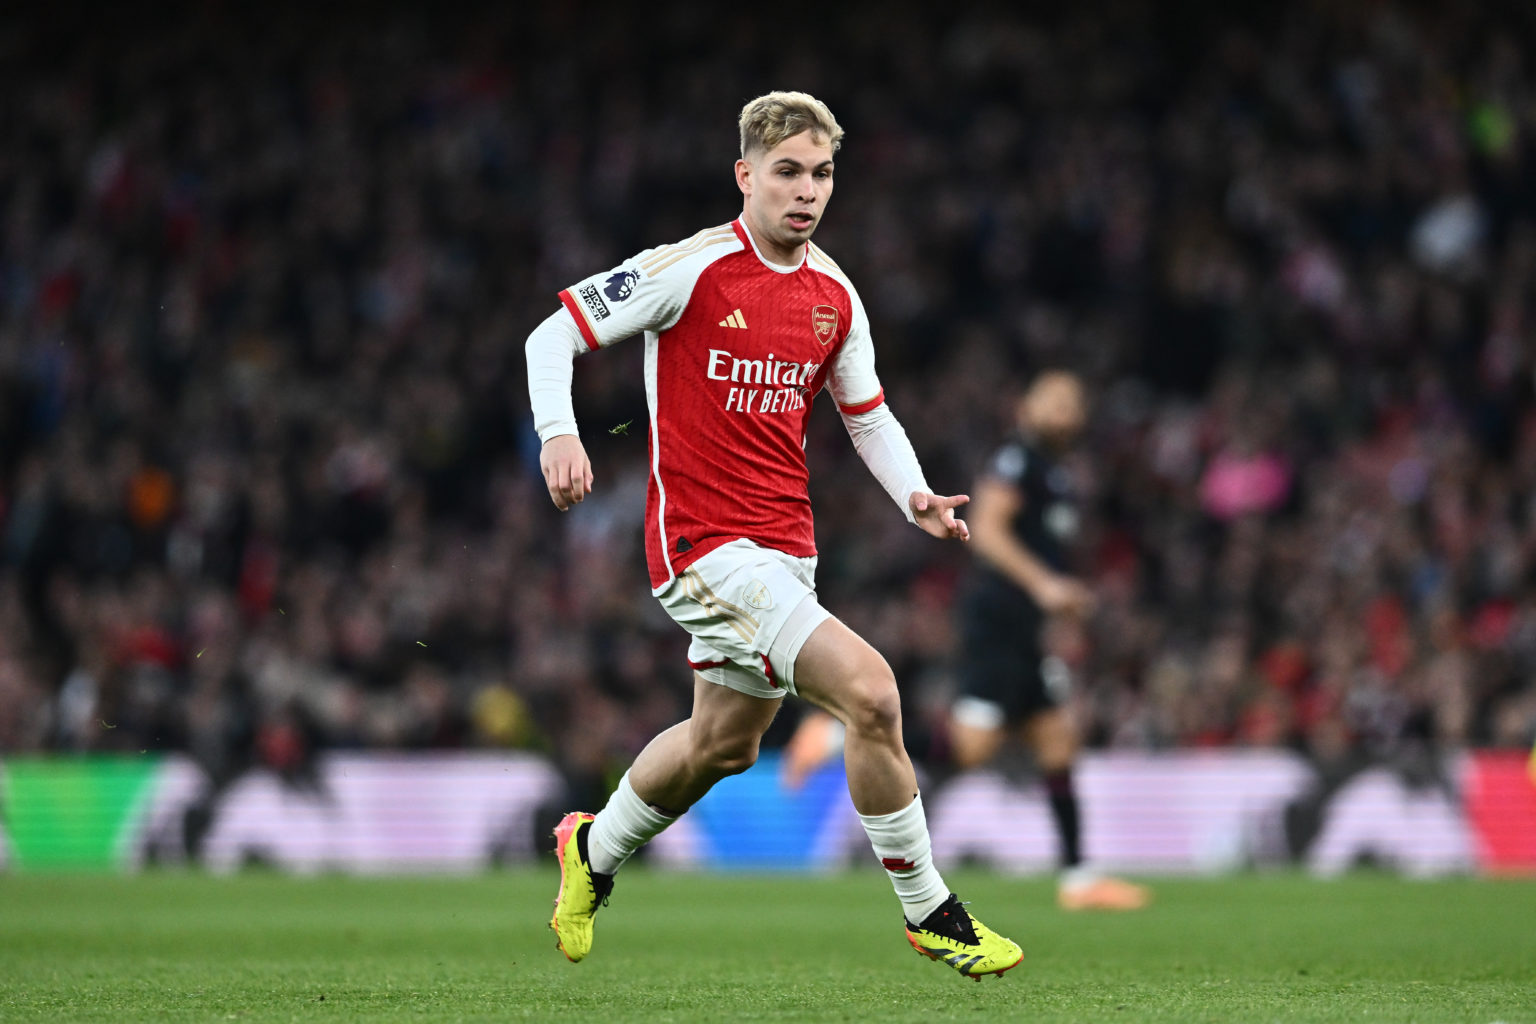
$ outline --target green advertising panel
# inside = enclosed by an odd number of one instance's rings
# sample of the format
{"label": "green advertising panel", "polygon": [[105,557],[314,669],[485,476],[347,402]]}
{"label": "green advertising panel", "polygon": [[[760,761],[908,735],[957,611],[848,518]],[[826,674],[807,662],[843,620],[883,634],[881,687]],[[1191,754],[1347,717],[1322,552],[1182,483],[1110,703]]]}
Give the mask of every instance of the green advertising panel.
{"label": "green advertising panel", "polygon": [[54,758],[18,759],[0,762],[0,824],[9,843],[12,870],[106,870],[119,867],[162,761],[159,757]]}

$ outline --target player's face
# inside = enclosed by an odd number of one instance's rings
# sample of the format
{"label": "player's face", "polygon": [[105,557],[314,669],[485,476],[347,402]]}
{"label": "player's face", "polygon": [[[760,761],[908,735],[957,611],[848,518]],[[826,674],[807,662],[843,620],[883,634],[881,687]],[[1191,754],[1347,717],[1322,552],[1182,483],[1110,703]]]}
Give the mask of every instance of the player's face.
{"label": "player's face", "polygon": [[1086,400],[1081,384],[1073,375],[1053,374],[1036,383],[1025,396],[1021,409],[1021,419],[1024,425],[1050,444],[1062,447],[1069,445],[1083,429],[1086,419]]}
{"label": "player's face", "polygon": [[738,184],[744,196],[744,214],[749,228],[766,258],[785,265],[797,265],[833,191],[833,156],[830,142],[807,131],[794,136],[765,152],[737,162],[736,171]]}

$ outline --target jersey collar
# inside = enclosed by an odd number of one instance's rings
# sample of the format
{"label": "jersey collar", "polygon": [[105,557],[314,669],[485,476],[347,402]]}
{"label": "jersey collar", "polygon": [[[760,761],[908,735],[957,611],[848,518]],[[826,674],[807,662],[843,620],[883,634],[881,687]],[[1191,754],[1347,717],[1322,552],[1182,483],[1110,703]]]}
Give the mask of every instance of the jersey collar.
{"label": "jersey collar", "polygon": [[761,263],[766,267],[779,273],[788,274],[796,272],[804,265],[807,258],[809,246],[808,241],[803,248],[800,262],[794,266],[783,266],[767,260],[763,256],[745,223],[744,216],[740,216],[732,223],[737,235],[745,244],[749,245]]}

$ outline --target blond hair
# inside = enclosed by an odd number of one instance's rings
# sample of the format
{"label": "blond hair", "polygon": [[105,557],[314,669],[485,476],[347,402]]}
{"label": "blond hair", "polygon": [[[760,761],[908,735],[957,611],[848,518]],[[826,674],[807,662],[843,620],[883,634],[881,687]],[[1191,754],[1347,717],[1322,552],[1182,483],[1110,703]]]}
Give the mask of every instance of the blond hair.
{"label": "blond hair", "polygon": [[794,91],[774,91],[753,99],[744,106],[739,117],[741,152],[743,160],[753,153],[771,150],[785,140],[808,130],[818,142],[828,141],[834,154],[838,150],[844,133],[825,103],[806,93]]}

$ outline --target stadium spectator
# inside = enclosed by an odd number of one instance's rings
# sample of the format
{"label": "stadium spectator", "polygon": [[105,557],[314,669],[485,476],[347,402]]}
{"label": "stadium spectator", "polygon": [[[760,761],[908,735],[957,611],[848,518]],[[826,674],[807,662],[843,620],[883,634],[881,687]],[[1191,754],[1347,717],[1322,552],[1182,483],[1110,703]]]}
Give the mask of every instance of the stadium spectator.
{"label": "stadium spectator", "polygon": [[[326,10],[56,6],[1,14],[0,109],[0,751],[189,749],[225,775],[255,758],[261,724],[298,699],[322,746],[403,745],[406,701],[453,707],[435,741],[546,744],[569,727],[571,702],[610,709],[597,762],[568,768],[601,779],[683,708],[689,693],[637,685],[680,656],[677,639],[643,597],[634,460],[644,409],[637,364],[598,360],[575,381],[582,419],[611,425],[590,452],[608,486],[578,526],[550,542],[516,346],[561,284],[649,243],[724,219],[734,198],[708,175],[706,126],[772,80],[794,80],[834,102],[854,140],[847,169],[865,184],[824,239],[865,286],[889,391],[942,488],[959,489],[979,469],[976,439],[1000,434],[999,384],[1045,363],[1073,365],[1103,398],[1089,427],[1085,533],[1101,614],[1071,644],[1081,720],[1093,745],[1289,744],[1327,759],[1430,745],[1527,744],[1536,726],[1536,348],[1531,344],[1536,247],[1536,31],[1521,5],[1265,5],[1237,11],[1107,0],[1040,17],[1003,8],[843,7],[826,14],[838,59],[785,55],[736,30],[731,10],[667,7],[581,22],[578,53],[566,12],[518,4],[449,13],[393,9],[363,24]],[[821,592],[939,715],[955,689],[954,636],[915,623],[950,594],[960,563],[881,523],[879,489],[857,486],[821,519]],[[856,478],[838,425],[820,412],[808,443],[816,480]],[[511,693],[533,727],[473,729],[474,710]]]}

